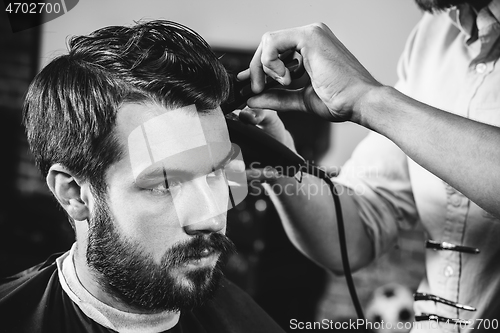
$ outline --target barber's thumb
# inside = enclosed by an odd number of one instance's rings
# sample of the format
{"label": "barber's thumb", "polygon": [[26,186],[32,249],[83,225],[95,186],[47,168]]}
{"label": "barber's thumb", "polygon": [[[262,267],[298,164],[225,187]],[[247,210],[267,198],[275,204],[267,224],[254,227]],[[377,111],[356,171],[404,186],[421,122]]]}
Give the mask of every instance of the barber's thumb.
{"label": "barber's thumb", "polygon": [[282,112],[291,111],[306,111],[302,98],[302,95],[299,90],[272,89],[264,93],[251,98],[247,101],[247,105],[252,108],[265,109],[269,109]]}

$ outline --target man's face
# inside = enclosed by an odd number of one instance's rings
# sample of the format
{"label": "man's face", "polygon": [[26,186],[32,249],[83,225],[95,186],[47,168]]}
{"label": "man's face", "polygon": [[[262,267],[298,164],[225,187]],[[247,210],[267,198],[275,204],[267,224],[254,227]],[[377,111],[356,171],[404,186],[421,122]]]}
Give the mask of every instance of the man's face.
{"label": "man's face", "polygon": [[423,10],[429,12],[441,11],[442,10],[467,3],[478,9],[488,4],[492,0],[415,0],[418,6]]}
{"label": "man's face", "polygon": [[180,110],[168,110],[156,104],[125,104],[118,112],[116,129],[118,142],[124,147],[124,158],[110,167],[106,175],[107,194],[96,195],[90,223],[87,257],[88,265],[97,272],[97,277],[103,289],[139,310],[157,311],[190,308],[197,305],[212,294],[221,275],[220,266],[224,256],[233,251],[233,245],[225,235],[227,209],[230,194],[227,179],[221,170],[231,160],[232,148],[223,116],[219,109],[199,114],[194,107]]}

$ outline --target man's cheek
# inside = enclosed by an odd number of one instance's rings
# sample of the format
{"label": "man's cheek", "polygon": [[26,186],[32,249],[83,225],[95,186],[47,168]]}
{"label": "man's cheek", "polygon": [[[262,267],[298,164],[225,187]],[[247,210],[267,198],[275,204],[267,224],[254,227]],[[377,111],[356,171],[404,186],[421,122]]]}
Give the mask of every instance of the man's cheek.
{"label": "man's cheek", "polygon": [[137,208],[132,207],[132,205],[126,205],[120,210],[116,210],[114,221],[117,231],[125,238],[139,244],[148,252],[161,259],[161,255],[173,244],[182,239],[183,230],[180,226],[174,209],[164,204],[159,204],[153,205],[150,203]]}

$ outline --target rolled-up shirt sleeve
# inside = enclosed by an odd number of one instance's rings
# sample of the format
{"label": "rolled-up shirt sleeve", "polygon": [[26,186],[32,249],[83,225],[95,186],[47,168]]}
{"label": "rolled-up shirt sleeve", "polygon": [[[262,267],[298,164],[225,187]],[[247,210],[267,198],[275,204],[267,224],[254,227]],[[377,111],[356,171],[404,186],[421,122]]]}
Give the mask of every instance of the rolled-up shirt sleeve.
{"label": "rolled-up shirt sleeve", "polygon": [[418,222],[418,215],[411,188],[406,156],[392,141],[372,131],[355,149],[350,159],[342,169],[338,177],[331,179],[336,183],[348,188],[353,195],[361,219],[365,225],[368,234],[373,242],[375,257],[379,256],[395,244],[399,228],[407,229],[412,227]]}

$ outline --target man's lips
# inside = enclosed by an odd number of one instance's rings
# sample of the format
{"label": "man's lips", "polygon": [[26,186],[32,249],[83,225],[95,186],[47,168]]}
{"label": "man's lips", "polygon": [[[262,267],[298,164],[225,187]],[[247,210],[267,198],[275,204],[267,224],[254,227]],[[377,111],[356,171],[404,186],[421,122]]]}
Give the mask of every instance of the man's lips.
{"label": "man's lips", "polygon": [[200,257],[205,257],[209,256],[214,253],[215,253],[214,249],[212,248],[204,248],[200,253]]}
{"label": "man's lips", "polygon": [[200,267],[210,265],[218,259],[220,252],[216,251],[212,248],[204,248],[204,249],[198,252],[197,255],[186,258],[185,265],[187,266],[191,266]]}

